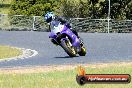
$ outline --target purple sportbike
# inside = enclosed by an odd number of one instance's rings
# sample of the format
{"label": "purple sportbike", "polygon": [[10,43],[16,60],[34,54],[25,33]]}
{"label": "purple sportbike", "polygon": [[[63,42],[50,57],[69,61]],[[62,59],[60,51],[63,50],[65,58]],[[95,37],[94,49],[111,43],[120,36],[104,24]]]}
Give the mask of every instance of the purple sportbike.
{"label": "purple sportbike", "polygon": [[80,42],[80,39],[65,25],[67,24],[63,24],[59,23],[57,25],[53,26],[53,28],[51,30],[49,37],[50,38],[54,39],[54,42],[55,40],[58,44],[59,45],[61,46],[70,57],[74,57],[78,54],[81,56],[85,56],[86,54],[86,48],[84,47],[84,43],[83,45],[81,40]]}

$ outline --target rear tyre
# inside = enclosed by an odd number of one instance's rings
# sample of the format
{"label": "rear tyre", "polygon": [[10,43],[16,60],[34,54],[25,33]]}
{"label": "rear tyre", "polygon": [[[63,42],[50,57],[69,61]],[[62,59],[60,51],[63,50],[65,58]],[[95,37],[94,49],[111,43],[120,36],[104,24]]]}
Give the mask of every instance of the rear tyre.
{"label": "rear tyre", "polygon": [[81,48],[81,51],[77,53],[81,56],[85,56],[86,54],[86,49],[83,45]]}
{"label": "rear tyre", "polygon": [[70,57],[75,57],[76,56],[76,52],[74,47],[72,47],[69,40],[61,40],[61,46]]}

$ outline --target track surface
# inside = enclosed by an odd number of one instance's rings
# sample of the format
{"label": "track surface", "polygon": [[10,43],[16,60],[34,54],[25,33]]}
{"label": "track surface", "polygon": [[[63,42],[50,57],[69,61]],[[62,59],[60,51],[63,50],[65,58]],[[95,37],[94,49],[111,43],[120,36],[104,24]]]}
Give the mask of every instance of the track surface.
{"label": "track surface", "polygon": [[37,56],[30,58],[21,59],[8,61],[2,62],[0,62],[0,67],[7,67],[26,66],[31,66],[50,65],[75,64],[79,64],[92,63],[90,64],[99,63],[125,61],[132,61],[132,34],[111,34],[93,33],[79,33],[80,35],[83,39],[87,49],[87,55],[83,57],[79,57],[69,58],[68,56],[61,47],[53,45],[48,37],[49,33],[45,32],[10,32],[0,31],[0,45],[7,45],[14,46],[22,48],[28,48],[32,49],[37,50],[39,54]]}

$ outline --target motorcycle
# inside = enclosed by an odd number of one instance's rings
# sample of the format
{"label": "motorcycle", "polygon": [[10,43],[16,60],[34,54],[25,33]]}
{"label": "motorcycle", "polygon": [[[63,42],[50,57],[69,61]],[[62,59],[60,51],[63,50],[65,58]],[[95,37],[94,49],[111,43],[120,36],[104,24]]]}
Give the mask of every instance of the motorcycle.
{"label": "motorcycle", "polygon": [[70,57],[74,57],[78,54],[81,56],[85,56],[86,54],[86,48],[84,46],[83,41],[80,41],[80,39],[65,25],[67,24],[63,24],[59,23],[57,25],[52,28],[50,33],[49,38],[52,38],[57,44],[61,46]]}

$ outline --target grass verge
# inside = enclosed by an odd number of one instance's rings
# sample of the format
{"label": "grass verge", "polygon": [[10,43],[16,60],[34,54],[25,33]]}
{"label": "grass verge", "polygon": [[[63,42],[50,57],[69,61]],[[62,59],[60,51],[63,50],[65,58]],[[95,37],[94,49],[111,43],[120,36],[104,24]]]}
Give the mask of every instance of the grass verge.
{"label": "grass verge", "polygon": [[0,14],[8,14],[9,13],[10,5],[10,3],[14,0],[0,0]]}
{"label": "grass verge", "polygon": [[[15,73],[15,72],[4,74],[1,73],[0,76],[0,88],[131,88],[132,82],[128,84],[88,84],[83,86],[79,86],[76,82],[76,76],[77,72],[76,68],[73,68],[73,66],[71,66],[72,70],[71,69],[65,70],[55,70],[57,69],[53,67],[51,71],[46,72],[45,69],[46,67],[41,69],[41,70],[43,69],[44,71],[45,72],[40,71],[40,73],[36,70],[38,72],[28,73]],[[94,65],[87,65],[90,67],[86,67],[86,73],[89,74],[130,74],[132,77],[132,63],[130,64],[116,64]],[[34,70],[36,69],[34,68],[33,68]],[[10,71],[9,69],[8,71]]]}
{"label": "grass verge", "polygon": [[19,49],[7,46],[1,46],[0,44],[0,59],[10,58],[13,57],[18,56],[22,54],[22,51]]}

